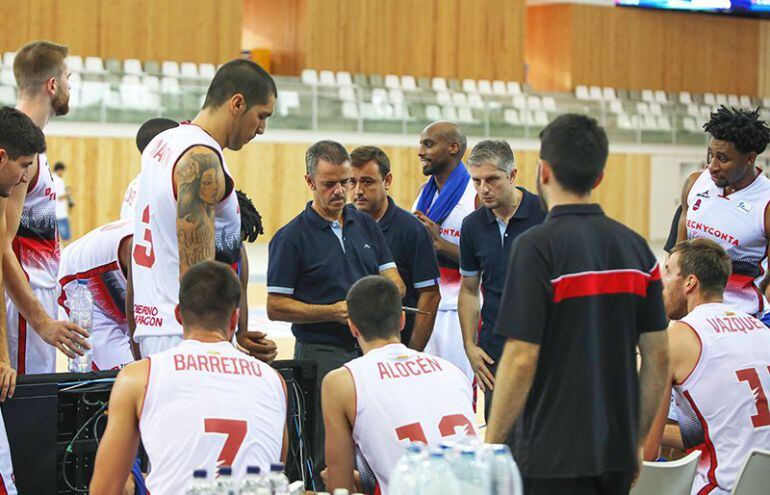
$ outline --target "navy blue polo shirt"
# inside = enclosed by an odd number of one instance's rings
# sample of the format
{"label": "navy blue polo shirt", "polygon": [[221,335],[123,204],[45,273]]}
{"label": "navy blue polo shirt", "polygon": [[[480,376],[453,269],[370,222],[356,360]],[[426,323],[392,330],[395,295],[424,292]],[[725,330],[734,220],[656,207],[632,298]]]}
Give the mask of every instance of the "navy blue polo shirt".
{"label": "navy blue polo shirt", "polygon": [[[351,205],[346,205],[343,210],[343,225],[325,219],[313,210],[309,201],[304,211],[276,232],[269,245],[269,252],[267,278],[267,293],[288,295],[299,301],[309,304],[328,305],[344,300],[350,287],[358,280],[369,275],[376,275],[385,270],[396,267],[384,237],[378,225],[369,215],[359,212]],[[335,345],[352,349],[356,345],[347,325],[334,322],[321,322],[308,324],[292,323],[292,332],[299,342]]]}
{"label": "navy blue polo shirt", "polygon": [[[388,197],[389,206],[382,218],[378,222],[397,266],[400,275],[406,287],[406,293],[402,303],[406,306],[416,307],[419,299],[418,289],[437,285],[440,274],[435,250],[432,239],[427,230],[419,220],[410,213],[397,206],[392,199]],[[412,334],[415,316],[407,313],[405,326],[401,335],[403,343],[408,344]]]}
{"label": "navy blue polo shirt", "polygon": [[497,218],[491,209],[481,206],[465,218],[462,225],[460,243],[460,271],[463,276],[481,276],[481,283],[484,297],[481,312],[482,325],[479,337],[479,346],[495,361],[499,360],[506,339],[493,333],[500,306],[510,253],[511,247],[516,237],[531,227],[543,223],[546,216],[538,197],[523,188],[519,188],[523,195],[517,210],[506,226],[502,221]]}

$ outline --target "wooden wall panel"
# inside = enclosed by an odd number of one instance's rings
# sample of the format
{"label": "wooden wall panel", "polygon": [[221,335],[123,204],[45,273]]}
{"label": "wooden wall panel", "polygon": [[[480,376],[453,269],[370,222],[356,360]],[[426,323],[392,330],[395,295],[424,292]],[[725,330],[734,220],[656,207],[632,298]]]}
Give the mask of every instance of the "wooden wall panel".
{"label": "wooden wall panel", "polygon": [[761,48],[760,35],[770,21],[690,13],[582,5],[562,5],[528,6],[527,46],[525,58],[530,67],[529,80],[537,89],[569,91],[577,85],[594,85],[630,89],[662,89],[668,91],[706,92],[757,95],[760,77],[757,64],[745,61],[760,61],[759,66],[770,57],[770,47]]}
{"label": "wooden wall panel", "polygon": [[[118,218],[125,188],[139,170],[139,156],[132,139],[51,137],[48,141],[48,155],[51,162],[64,161],[68,167],[65,178],[72,191],[76,206],[70,211],[74,239],[96,227]],[[294,143],[254,142],[237,152],[226,151],[225,155],[239,188],[249,195],[262,215],[266,236],[261,240],[267,242],[274,232],[300,212],[311,198],[311,194],[304,180],[304,155],[307,145]],[[648,155],[634,154],[612,154],[609,159],[604,180],[595,193],[596,200],[602,204],[608,215],[624,223],[644,236],[648,236],[649,222],[650,159]],[[383,146],[384,151],[390,156],[394,178],[391,194],[400,206],[410,209],[425,178],[422,174],[414,147]],[[536,190],[535,184],[538,155],[536,151],[515,152],[518,170],[517,183],[532,191]]]}
{"label": "wooden wall panel", "polygon": [[14,29],[4,29],[0,37],[0,51],[14,51],[27,42],[36,39],[45,39],[68,45],[72,54],[84,56],[100,56],[106,58],[138,58],[144,60],[169,60],[218,63],[238,57],[240,52],[243,0],[27,0],[23,2],[0,0],[4,24]]}
{"label": "wooden wall panel", "polygon": [[770,21],[760,23],[759,33],[758,54],[758,92],[759,96],[770,97]]}
{"label": "wooden wall panel", "polygon": [[305,67],[353,72],[407,74],[418,76],[441,76],[451,78],[473,78],[523,80],[523,66],[525,11],[524,0],[290,0],[283,2],[264,0],[244,0],[244,44],[250,48],[256,43],[274,50],[273,73],[296,75]]}

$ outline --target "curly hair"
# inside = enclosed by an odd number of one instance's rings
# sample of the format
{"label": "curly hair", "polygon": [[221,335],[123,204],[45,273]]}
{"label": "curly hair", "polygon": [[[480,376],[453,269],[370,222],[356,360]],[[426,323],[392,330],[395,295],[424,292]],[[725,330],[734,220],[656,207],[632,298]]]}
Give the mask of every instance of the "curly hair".
{"label": "curly hair", "polygon": [[262,217],[256,209],[251,200],[244,192],[237,190],[236,191],[241,217],[241,237],[242,241],[251,243],[255,241],[259,235],[264,234],[262,223]]}
{"label": "curly hair", "polygon": [[754,152],[761,154],[770,142],[770,129],[766,123],[759,118],[759,109],[753,110],[746,110],[733,108],[729,109],[723,105],[710,115],[710,120],[703,127],[713,138],[731,142],[739,152],[744,153]]}

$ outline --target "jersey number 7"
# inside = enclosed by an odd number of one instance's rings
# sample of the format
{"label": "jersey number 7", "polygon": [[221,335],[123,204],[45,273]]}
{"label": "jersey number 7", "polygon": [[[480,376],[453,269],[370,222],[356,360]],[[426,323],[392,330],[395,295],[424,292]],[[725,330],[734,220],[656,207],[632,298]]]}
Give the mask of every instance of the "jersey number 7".
{"label": "jersey number 7", "polygon": [[216,433],[226,435],[226,439],[217,461],[218,465],[232,466],[235,458],[244,440],[248,430],[247,420],[239,420],[216,418],[204,418],[204,431],[207,433]]}

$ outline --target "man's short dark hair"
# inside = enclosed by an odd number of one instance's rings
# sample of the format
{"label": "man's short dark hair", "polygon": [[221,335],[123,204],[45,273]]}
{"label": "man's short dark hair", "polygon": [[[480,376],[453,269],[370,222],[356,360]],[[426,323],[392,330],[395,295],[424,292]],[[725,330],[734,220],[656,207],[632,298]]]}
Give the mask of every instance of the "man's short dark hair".
{"label": "man's short dark hair", "polygon": [[185,326],[197,326],[210,330],[218,330],[227,331],[231,315],[240,302],[241,292],[241,285],[234,271],[226,264],[215,261],[203,261],[189,268],[180,281],[179,298],[180,312]]}
{"label": "man's short dark hair", "polygon": [[0,110],[0,149],[5,150],[11,160],[15,160],[22,156],[28,156],[44,152],[46,149],[46,143],[44,135],[41,129],[26,115],[18,110],[8,107],[2,107]]}
{"label": "man's short dark hair", "polygon": [[37,94],[42,85],[51,77],[63,77],[64,63],[69,51],[66,46],[46,41],[33,41],[20,48],[15,57],[13,65],[14,76],[20,91],[32,95]]}
{"label": "man's short dark hair", "polygon": [[140,153],[142,153],[152,139],[160,133],[166,130],[173,128],[178,127],[179,123],[174,120],[160,117],[161,118],[151,118],[142,124],[136,134],[136,144]]}
{"label": "man's short dark hair", "polygon": [[305,157],[306,163],[306,173],[312,177],[315,173],[318,161],[322,160],[335,165],[340,165],[350,161],[350,156],[344,146],[338,142],[329,140],[322,140],[312,145],[307,149]]}
{"label": "man's short dark hair", "polygon": [[608,156],[608,141],[605,131],[598,124],[596,120],[585,115],[573,114],[565,114],[558,117],[545,127],[540,133],[541,144],[540,153],[540,158],[549,163],[559,184],[566,190],[573,193],[584,195],[589,193],[603,172]]}
{"label": "man's short dark hair", "polygon": [[364,340],[368,341],[391,338],[400,334],[400,325],[402,309],[401,297],[397,287],[393,282],[382,276],[375,275],[362,278],[352,286],[347,295],[346,299],[349,318],[359,330]]}
{"label": "man's short dark hair", "polygon": [[58,161],[60,162],[56,162],[53,168],[54,172],[61,170],[63,170],[62,171],[66,169],[66,165],[62,162]]}
{"label": "man's short dark hair", "polygon": [[764,152],[770,140],[770,130],[765,121],[760,119],[758,110],[729,109],[723,105],[716,111],[710,114],[710,120],[702,127],[714,138],[720,140],[731,142],[739,152],[744,153],[756,152],[758,154]]}
{"label": "man's short dark hair", "polygon": [[271,75],[258,64],[249,60],[237,59],[226,63],[219,68],[210,84],[204,103],[202,108],[218,108],[236,94],[240,94],[245,98],[247,109],[259,104],[266,104],[270,96],[277,97],[277,88]]}
{"label": "man's short dark hair", "polygon": [[381,148],[374,146],[359,146],[350,153],[351,166],[357,168],[362,167],[373,160],[377,164],[381,177],[384,178],[391,172],[391,167],[389,159],[385,152]]}
{"label": "man's short dark hair", "polygon": [[722,296],[733,266],[730,257],[720,245],[709,239],[684,240],[676,244],[670,254],[679,253],[679,267],[681,276],[686,277],[694,274],[699,280],[701,291],[707,294]]}

